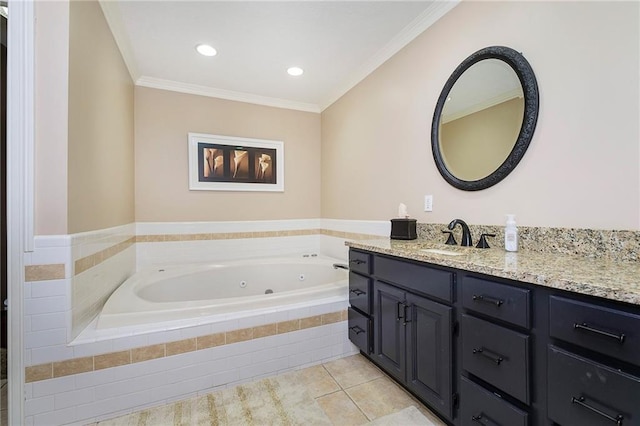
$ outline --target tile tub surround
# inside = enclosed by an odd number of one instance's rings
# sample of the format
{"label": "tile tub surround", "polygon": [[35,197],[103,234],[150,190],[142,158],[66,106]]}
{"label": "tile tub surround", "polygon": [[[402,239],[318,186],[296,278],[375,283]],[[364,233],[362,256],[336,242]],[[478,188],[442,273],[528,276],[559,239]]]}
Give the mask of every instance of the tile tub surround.
{"label": "tile tub surround", "polygon": [[124,351],[111,352],[30,366],[25,368],[25,382],[28,383],[120,366],[142,362],[158,358],[167,357],[184,353],[276,335],[347,321],[347,310],[342,310],[329,313],[265,324],[247,328],[237,329],[157,344],[129,349]]}
{"label": "tile tub surround", "polygon": [[[155,345],[77,359],[58,364],[67,368],[60,377],[35,381],[25,384],[26,399],[25,406],[26,424],[84,424],[207,393],[255,380],[355,354],[359,351],[348,340],[346,320],[341,320],[344,314],[339,311],[340,321],[294,330],[288,322],[284,324],[286,332],[273,334],[273,330],[257,326],[249,332],[243,329],[223,333],[226,342],[222,345],[222,335],[208,335]],[[326,317],[329,321],[338,319],[335,315]],[[59,366],[54,362],[51,367],[54,371]],[[296,322],[302,327],[303,318]],[[267,336],[255,337],[261,332]],[[96,369],[108,364],[108,368]]]}
{"label": "tile tub surround", "polygon": [[[472,247],[449,246],[442,243],[434,243],[432,239],[426,240],[400,241],[385,239],[378,240],[352,241],[346,243],[349,247],[465,270],[534,284],[567,291],[633,304],[640,304],[640,262],[616,260],[558,253],[528,251],[524,249],[517,252],[507,252],[502,248],[479,249]],[[462,253],[458,256],[430,253],[420,250],[434,248]]]}

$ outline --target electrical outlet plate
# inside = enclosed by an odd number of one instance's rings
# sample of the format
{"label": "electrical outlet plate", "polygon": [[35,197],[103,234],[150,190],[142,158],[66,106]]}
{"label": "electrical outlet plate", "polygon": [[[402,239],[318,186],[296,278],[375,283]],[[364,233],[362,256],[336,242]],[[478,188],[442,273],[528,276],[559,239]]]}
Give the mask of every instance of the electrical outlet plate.
{"label": "electrical outlet plate", "polygon": [[433,195],[425,195],[424,200],[424,210],[425,212],[429,212],[433,211]]}

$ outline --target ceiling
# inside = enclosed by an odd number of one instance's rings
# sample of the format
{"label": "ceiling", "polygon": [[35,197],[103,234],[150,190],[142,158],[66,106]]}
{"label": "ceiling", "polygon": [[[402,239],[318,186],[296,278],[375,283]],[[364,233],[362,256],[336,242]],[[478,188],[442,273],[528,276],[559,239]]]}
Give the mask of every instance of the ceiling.
{"label": "ceiling", "polygon": [[[182,1],[100,0],[103,11],[133,79],[137,85],[306,111],[319,112],[327,107],[455,6],[459,1],[225,1]],[[206,57],[196,53],[195,46],[201,43],[211,44],[219,53],[213,57]],[[289,76],[285,71],[292,66],[304,68],[304,75],[297,77]]]}

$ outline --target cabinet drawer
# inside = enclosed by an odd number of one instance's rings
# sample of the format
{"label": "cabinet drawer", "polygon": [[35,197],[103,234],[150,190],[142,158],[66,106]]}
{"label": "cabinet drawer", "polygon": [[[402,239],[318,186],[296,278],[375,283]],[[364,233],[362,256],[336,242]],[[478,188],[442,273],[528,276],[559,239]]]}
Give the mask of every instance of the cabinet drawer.
{"label": "cabinet drawer", "polygon": [[464,276],[462,283],[462,292],[463,306],[468,309],[527,329],[530,327],[530,291],[512,286],[474,277]]}
{"label": "cabinet drawer", "polygon": [[512,405],[497,395],[488,391],[463,376],[461,382],[460,411],[460,423],[463,426],[495,425],[500,426],[528,426],[528,414]]}
{"label": "cabinet drawer", "polygon": [[371,296],[371,279],[364,277],[350,271],[349,276],[349,302],[351,306],[358,309],[366,314],[371,314],[371,310],[370,301],[372,300]]}
{"label": "cabinet drawer", "polygon": [[371,274],[372,269],[371,264],[371,255],[367,253],[363,252],[356,251],[352,249],[349,252],[349,266],[350,270],[361,273],[367,275]]}
{"label": "cabinet drawer", "polygon": [[529,381],[529,340],[528,336],[482,320],[466,315],[462,315],[462,363],[464,369],[527,404],[530,402]]}
{"label": "cabinet drawer", "polygon": [[633,364],[640,365],[640,316],[622,311],[581,302],[556,296],[550,296],[550,335],[555,338],[563,340]]}
{"label": "cabinet drawer", "polygon": [[550,419],[564,426],[572,426],[595,425],[612,426],[617,424],[626,425],[635,425],[640,424],[640,378],[635,377],[549,345],[548,354],[548,415]]}
{"label": "cabinet drawer", "polygon": [[379,279],[397,284],[413,291],[449,302],[453,302],[453,290],[454,274],[451,272],[433,268],[422,265],[376,256],[375,258],[374,273]]}
{"label": "cabinet drawer", "polygon": [[350,341],[368,355],[370,352],[370,319],[349,307],[348,312],[348,334]]}

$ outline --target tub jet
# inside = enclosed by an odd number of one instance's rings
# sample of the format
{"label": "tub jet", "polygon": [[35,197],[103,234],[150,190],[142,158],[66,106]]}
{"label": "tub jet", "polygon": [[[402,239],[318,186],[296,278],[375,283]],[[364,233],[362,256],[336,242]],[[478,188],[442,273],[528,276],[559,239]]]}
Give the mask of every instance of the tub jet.
{"label": "tub jet", "polygon": [[273,292],[273,290],[271,289],[267,289],[265,292],[265,294],[272,294]]}

